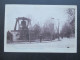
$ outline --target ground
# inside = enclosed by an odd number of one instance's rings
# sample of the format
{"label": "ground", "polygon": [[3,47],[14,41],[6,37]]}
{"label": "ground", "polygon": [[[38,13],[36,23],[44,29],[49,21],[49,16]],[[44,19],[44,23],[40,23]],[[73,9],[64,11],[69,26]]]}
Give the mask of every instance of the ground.
{"label": "ground", "polygon": [[[29,43],[31,42],[26,42],[16,43],[8,44],[6,45],[4,50],[10,52],[8,51],[17,52],[15,51],[20,52],[25,52],[23,51],[28,52],[37,52],[35,51],[40,52],[38,51],[45,52],[55,52],[55,50],[59,52],[60,51],[58,51],[60,48],[61,52],[66,51],[67,51],[66,49],[68,49],[68,51],[69,53],[71,51],[73,52],[74,51],[76,50],[76,43],[77,43],[75,38],[63,38],[62,40],[61,38],[59,42],[58,39],[57,39],[50,41],[42,41],[41,43],[39,42],[33,42]],[[57,48],[58,50],[56,50]],[[70,51],[69,51],[69,50],[70,50]],[[73,50],[73,51],[72,51],[72,50]]]}

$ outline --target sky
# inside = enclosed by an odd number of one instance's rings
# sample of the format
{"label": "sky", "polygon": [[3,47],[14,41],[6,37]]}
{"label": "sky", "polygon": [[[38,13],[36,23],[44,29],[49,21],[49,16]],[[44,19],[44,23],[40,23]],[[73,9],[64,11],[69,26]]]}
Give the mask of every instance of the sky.
{"label": "sky", "polygon": [[[20,17],[24,17],[32,19],[31,20],[31,26],[34,26],[34,24],[38,24],[42,27],[46,21],[48,21],[54,23],[54,24],[55,30],[58,25],[58,20],[60,24],[59,27],[60,25],[60,31],[62,27],[67,20],[68,18],[66,11],[66,9],[70,8],[74,8],[74,6],[62,5],[24,5],[14,4],[16,5],[12,4],[8,4],[6,5],[5,6],[5,27],[6,31],[10,30],[14,30],[15,24],[16,22],[16,18]],[[50,19],[53,18],[55,19]]]}

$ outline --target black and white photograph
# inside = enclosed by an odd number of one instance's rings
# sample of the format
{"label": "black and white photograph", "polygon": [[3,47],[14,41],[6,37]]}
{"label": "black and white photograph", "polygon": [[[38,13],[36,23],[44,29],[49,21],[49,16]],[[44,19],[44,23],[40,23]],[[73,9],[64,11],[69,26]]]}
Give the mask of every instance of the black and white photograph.
{"label": "black and white photograph", "polygon": [[5,16],[4,20],[5,18],[4,31],[4,52],[29,52],[50,53],[77,53],[77,5],[38,5],[22,4],[6,4],[5,7]]}

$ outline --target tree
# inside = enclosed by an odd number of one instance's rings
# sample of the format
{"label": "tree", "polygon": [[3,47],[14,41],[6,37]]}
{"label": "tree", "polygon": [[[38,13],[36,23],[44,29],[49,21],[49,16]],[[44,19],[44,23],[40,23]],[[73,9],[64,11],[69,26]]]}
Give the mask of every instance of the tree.
{"label": "tree", "polygon": [[38,38],[40,34],[41,30],[40,26],[37,24],[36,24],[32,27],[34,28],[33,32],[34,31],[35,38]]}
{"label": "tree", "polygon": [[61,34],[60,32],[61,37],[71,37],[71,35],[75,33],[75,9],[73,8],[68,8],[66,11],[66,12],[68,16],[67,20],[63,27],[62,26]]}
{"label": "tree", "polygon": [[72,29],[72,34],[75,34],[75,9],[73,8],[68,8],[67,10],[68,18],[68,22],[70,25]]}
{"label": "tree", "polygon": [[65,23],[63,27],[62,26],[61,34],[60,32],[61,37],[68,37],[69,38],[70,37],[72,32],[71,33],[72,30],[70,25],[68,24],[70,23]]}
{"label": "tree", "polygon": [[52,39],[54,36],[54,23],[50,22],[46,22],[43,27],[43,34],[44,38],[52,40]]}

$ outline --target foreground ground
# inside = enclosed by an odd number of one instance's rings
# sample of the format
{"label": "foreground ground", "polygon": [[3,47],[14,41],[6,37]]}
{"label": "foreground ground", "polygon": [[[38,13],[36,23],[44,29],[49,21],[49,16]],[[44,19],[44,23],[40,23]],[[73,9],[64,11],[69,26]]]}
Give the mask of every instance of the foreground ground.
{"label": "foreground ground", "polygon": [[[61,51],[67,50],[66,49],[76,49],[76,44],[77,43],[75,38],[63,38],[63,39],[60,39],[60,41],[58,41],[58,39],[52,40],[52,41],[42,41],[41,43],[40,42],[32,42],[30,43],[30,42],[20,42],[20,43],[12,43],[12,44],[8,44],[5,46],[5,51],[8,51],[9,52],[9,51],[16,52],[16,51],[19,51],[19,52],[24,52],[24,51],[26,52],[29,51],[29,52],[35,52],[35,51],[52,51],[53,52],[57,48],[57,49],[61,49]],[[50,49],[52,49],[50,50]],[[65,49],[63,50],[63,49]],[[56,51],[57,51],[57,50]]]}

